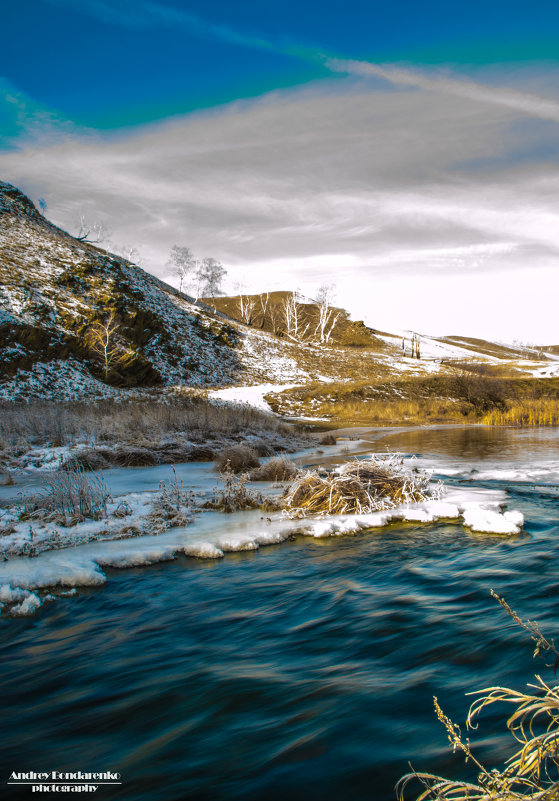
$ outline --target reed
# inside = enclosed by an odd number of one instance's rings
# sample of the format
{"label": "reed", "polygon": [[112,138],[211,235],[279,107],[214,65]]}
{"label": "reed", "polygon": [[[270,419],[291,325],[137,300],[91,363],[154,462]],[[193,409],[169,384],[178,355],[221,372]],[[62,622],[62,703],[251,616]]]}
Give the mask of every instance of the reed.
{"label": "reed", "polygon": [[345,464],[336,471],[324,477],[315,472],[309,471],[298,479],[283,500],[283,507],[287,516],[294,518],[335,514],[365,514],[427,499],[430,495],[428,474],[419,473],[409,473],[404,470],[401,458],[396,455],[374,456],[369,459],[361,461],[356,460]]}
{"label": "reed", "polygon": [[49,517],[63,525],[68,525],[86,519],[98,520],[107,517],[107,503],[111,497],[102,476],[94,476],[86,474],[82,468],[76,467],[70,470],[62,470],[47,474],[44,488],[39,492],[30,496],[23,496],[23,504],[22,519],[28,519]]}
{"label": "reed", "polygon": [[240,434],[263,431],[293,436],[287,426],[273,416],[245,405],[216,405],[203,398],[191,397],[175,397],[166,401],[146,400],[130,401],[68,402],[32,401],[25,404],[4,402],[0,404],[0,448],[14,448],[39,445],[65,445],[80,441],[94,445],[105,442],[148,443],[158,442],[172,434],[188,434],[190,441],[203,441],[210,435],[214,437],[218,434]]}
{"label": "reed", "polygon": [[[401,778],[396,788],[399,801],[404,801],[406,790],[413,781],[418,782],[423,789],[416,797],[416,801],[536,801],[556,801],[559,797],[559,685],[553,686],[536,674],[536,684],[528,684],[529,692],[524,692],[498,686],[487,688],[474,694],[481,695],[470,707],[466,723],[468,729],[477,729],[477,718],[484,709],[496,703],[504,703],[513,706],[506,725],[517,744],[515,751],[502,769],[488,769],[473,754],[468,740],[463,738],[460,729],[442,710],[436,697],[434,703],[437,717],[445,729],[454,751],[459,750],[465,755],[466,761],[474,764],[479,772],[477,782],[454,781],[432,774],[413,771]],[[534,657],[549,651],[555,658],[555,671],[559,663],[559,652],[540,630],[538,624],[532,621],[524,621],[492,589],[491,593],[515,622],[528,632],[536,645]]]}
{"label": "reed", "polygon": [[559,403],[552,399],[527,399],[520,403],[514,403],[505,410],[494,410],[485,415],[482,422],[489,425],[502,426],[550,426],[559,425]]}

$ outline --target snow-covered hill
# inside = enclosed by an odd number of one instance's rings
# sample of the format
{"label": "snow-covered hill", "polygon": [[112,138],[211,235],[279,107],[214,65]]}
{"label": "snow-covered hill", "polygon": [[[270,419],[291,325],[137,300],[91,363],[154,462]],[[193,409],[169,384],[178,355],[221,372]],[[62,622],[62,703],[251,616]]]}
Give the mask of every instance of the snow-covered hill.
{"label": "snow-covered hill", "polygon": [[[344,310],[335,310],[345,321],[337,343],[322,344],[276,335],[264,325],[245,325],[236,313],[239,298],[220,298],[222,313],[190,298],[123,258],[74,237],[50,223],[24,194],[9,184],[0,182],[0,399],[112,397],[124,393],[144,393],[172,387],[242,387],[266,384],[304,384],[310,381],[344,381],[435,372],[455,363],[471,361],[504,362],[543,377],[559,374],[559,358],[550,351],[524,355],[520,350],[460,337],[438,338],[414,335],[418,345],[414,352],[410,333],[381,334],[351,321]],[[93,334],[113,319],[114,330],[108,338],[106,352]]]}
{"label": "snow-covered hill", "polygon": [[[236,382],[243,370],[238,351],[237,332],[224,317],[200,308],[173,289],[126,260],[73,237],[48,222],[35,208],[28,198],[9,184],[0,183],[0,368],[4,397],[26,391],[39,396],[54,382],[59,393],[68,397],[73,385],[77,394],[112,394],[115,387],[148,387],[182,383],[192,386],[219,385]],[[109,344],[112,351],[108,376],[100,349],[93,347],[88,335],[95,323],[105,321],[112,308],[118,326]]]}

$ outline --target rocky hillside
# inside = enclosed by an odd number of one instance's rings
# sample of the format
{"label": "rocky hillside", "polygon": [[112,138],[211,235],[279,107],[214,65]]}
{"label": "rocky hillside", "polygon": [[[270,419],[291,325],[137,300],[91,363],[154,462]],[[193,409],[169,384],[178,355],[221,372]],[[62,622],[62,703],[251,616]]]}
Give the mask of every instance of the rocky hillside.
{"label": "rocky hillside", "polygon": [[104,388],[154,387],[172,384],[186,384],[190,386],[218,385],[235,382],[242,370],[238,349],[238,333],[223,316],[199,308],[175,290],[124,259],[71,236],[46,220],[23,193],[9,184],[0,183],[0,373],[3,382],[25,384],[32,394],[40,394],[41,386],[62,381],[85,389],[86,384],[102,393]]}

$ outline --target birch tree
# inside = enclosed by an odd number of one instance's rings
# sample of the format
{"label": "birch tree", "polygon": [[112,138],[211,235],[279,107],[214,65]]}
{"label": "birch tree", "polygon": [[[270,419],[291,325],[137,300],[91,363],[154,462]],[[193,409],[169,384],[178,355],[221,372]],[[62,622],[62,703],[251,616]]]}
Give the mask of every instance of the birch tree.
{"label": "birch tree", "polygon": [[259,300],[262,317],[260,326],[261,330],[265,328],[269,304],[270,304],[269,292],[259,294]]}
{"label": "birch tree", "polygon": [[94,244],[99,243],[106,240],[110,234],[110,230],[106,224],[100,220],[91,220],[85,215],[81,215],[80,217],[78,233],[75,238],[80,241],[85,241]]}
{"label": "birch tree", "polygon": [[196,266],[196,261],[189,247],[174,245],[170,252],[168,264],[173,270],[179,280],[179,292],[182,292],[183,284],[188,277],[195,272]]}
{"label": "birch tree", "polygon": [[197,270],[198,288],[198,296],[214,298],[223,294],[221,286],[227,271],[219,261],[211,257],[207,257],[202,260]]}
{"label": "birch tree", "polygon": [[239,305],[239,314],[242,321],[247,325],[252,325],[256,306],[255,298],[241,293],[239,296],[238,307]]}
{"label": "birch tree", "polygon": [[330,340],[334,328],[341,314],[336,312],[332,305],[334,294],[334,289],[332,285],[325,285],[320,287],[317,293],[316,300],[318,311],[318,322],[314,334],[314,338],[318,340],[321,344],[327,344]]}
{"label": "birch tree", "polygon": [[101,358],[103,364],[105,381],[107,381],[110,369],[117,359],[121,350],[116,341],[116,337],[118,330],[118,324],[114,310],[110,310],[109,314],[102,320],[93,322],[86,331],[85,339],[87,344],[92,352]]}
{"label": "birch tree", "polygon": [[305,326],[301,313],[301,305],[299,302],[299,296],[297,292],[293,291],[288,295],[283,304],[283,311],[285,323],[285,331],[287,336],[295,341],[299,342],[303,340],[308,332],[310,325],[308,322]]}

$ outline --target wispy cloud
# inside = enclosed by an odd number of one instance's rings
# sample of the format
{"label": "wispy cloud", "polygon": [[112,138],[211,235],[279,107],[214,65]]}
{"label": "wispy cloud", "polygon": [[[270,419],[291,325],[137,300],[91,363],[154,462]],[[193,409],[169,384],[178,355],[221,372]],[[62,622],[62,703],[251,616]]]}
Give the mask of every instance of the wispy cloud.
{"label": "wispy cloud", "polygon": [[[547,163],[513,161],[524,131],[509,124],[523,115],[499,104],[487,105],[476,99],[402,87],[398,92],[380,91],[350,79],[277,93],[250,102],[234,103],[213,112],[190,115],[123,135],[29,144],[18,152],[0,153],[0,174],[33,194],[47,196],[50,218],[70,230],[82,211],[108,219],[116,242],[138,245],[150,270],[165,278],[168,251],[173,244],[185,244],[201,255],[214,255],[228,265],[233,282],[241,276],[255,289],[299,286],[310,294],[324,280],[336,282],[343,302],[377,327],[397,326],[444,332],[452,322],[453,333],[491,333],[492,318],[474,319],[486,293],[506,285],[509,308],[519,305],[536,269],[553,276],[559,256],[559,169]],[[538,340],[553,326],[553,314],[540,313],[536,313],[495,318],[502,335],[522,336],[519,326],[539,332]],[[468,161],[497,159],[493,169],[468,171]],[[555,134],[541,121],[541,137]],[[469,306],[457,300],[466,298],[471,283]],[[398,302],[388,302],[400,288]],[[544,306],[553,293],[545,293]]]}
{"label": "wispy cloud", "polygon": [[90,15],[108,23],[131,29],[161,27],[175,30],[179,28],[199,38],[218,40],[243,47],[284,54],[302,60],[322,63],[327,71],[362,77],[372,77],[379,78],[393,85],[418,88],[427,91],[464,98],[488,104],[498,105],[530,116],[559,122],[559,102],[527,92],[520,92],[509,88],[488,86],[461,76],[452,76],[448,71],[436,73],[369,61],[345,59],[302,44],[277,42],[261,33],[243,31],[230,26],[211,23],[198,16],[178,8],[150,0],[44,0],[49,3]]}
{"label": "wispy cloud", "polygon": [[458,79],[445,74],[428,74],[416,69],[404,69],[396,66],[376,64],[372,62],[327,58],[324,64],[332,71],[358,76],[370,76],[383,79],[392,84],[409,87],[416,87],[424,90],[468,99],[509,108],[515,111],[540,118],[559,122],[559,102],[506,88],[494,88],[463,78]]}
{"label": "wispy cloud", "polygon": [[26,146],[32,139],[40,139],[43,145],[69,137],[79,135],[83,137],[92,132],[83,127],[79,127],[70,121],[62,118],[53,111],[36,101],[5,78],[0,77],[0,148],[10,148]]}
{"label": "wispy cloud", "polygon": [[[285,49],[262,36],[212,24],[179,9],[148,0],[47,0],[125,27],[178,27],[194,35],[323,61],[326,70],[346,76],[221,107],[117,135],[93,136],[73,129],[8,85],[0,85],[0,117],[4,107],[14,130],[27,132],[18,149],[0,151],[0,176],[34,195],[47,197],[50,218],[70,230],[82,211],[108,219],[116,242],[139,246],[148,268],[165,279],[167,255],[172,244],[187,244],[198,254],[219,257],[229,268],[233,282],[241,276],[254,290],[299,287],[310,294],[324,280],[338,284],[339,298],[356,314],[378,328],[402,327],[428,331],[555,340],[555,300],[559,254],[559,166],[545,155],[556,142],[559,103],[518,88],[503,88],[445,73],[324,57],[316,49]],[[379,79],[398,89],[388,92]],[[46,140],[31,132],[48,131]]]}
{"label": "wispy cloud", "polygon": [[160,27],[184,30],[197,37],[216,39],[245,47],[278,51],[282,49],[265,38],[253,33],[240,31],[229,26],[211,23],[198,16],[178,8],[149,0],[46,0],[49,4],[65,7],[89,15],[107,23],[130,29]]}

